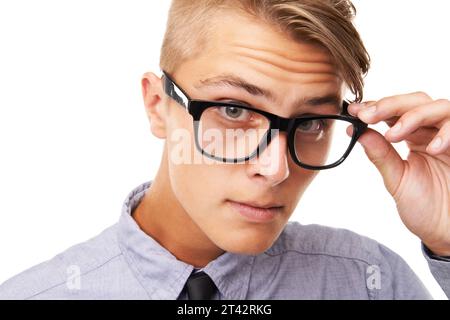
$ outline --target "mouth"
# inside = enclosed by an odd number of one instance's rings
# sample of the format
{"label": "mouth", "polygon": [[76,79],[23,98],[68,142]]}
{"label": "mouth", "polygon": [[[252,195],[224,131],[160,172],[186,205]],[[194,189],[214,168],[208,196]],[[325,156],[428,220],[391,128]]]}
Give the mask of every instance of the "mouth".
{"label": "mouth", "polygon": [[277,204],[259,204],[251,202],[238,202],[230,200],[225,201],[230,205],[231,208],[242,216],[249,221],[262,223],[263,222],[269,222],[275,219],[279,215],[280,215],[284,207],[284,206]]}

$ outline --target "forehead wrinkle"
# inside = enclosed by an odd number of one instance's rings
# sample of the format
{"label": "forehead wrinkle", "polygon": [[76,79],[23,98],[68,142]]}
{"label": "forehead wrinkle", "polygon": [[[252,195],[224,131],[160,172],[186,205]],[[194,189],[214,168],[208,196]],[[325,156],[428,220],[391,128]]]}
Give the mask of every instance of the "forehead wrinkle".
{"label": "forehead wrinkle", "polygon": [[295,43],[295,48],[290,46],[285,45],[275,46],[266,46],[248,43],[249,42],[235,41],[231,41],[228,45],[235,48],[239,49],[248,50],[256,52],[266,52],[270,54],[282,57],[294,61],[298,59],[302,60],[305,62],[317,62],[330,63],[332,62],[331,57],[325,50],[317,46],[310,44],[305,44]]}
{"label": "forehead wrinkle", "polygon": [[334,70],[330,70],[330,68],[323,68],[323,66],[315,65],[311,65],[310,63],[284,64],[280,64],[273,60],[257,58],[253,56],[243,55],[236,55],[234,60],[261,72],[265,74],[272,74],[277,77],[282,77],[288,82],[293,81],[306,82],[310,81],[317,82],[325,82],[336,81],[339,79],[339,75]]}
{"label": "forehead wrinkle", "polygon": [[247,46],[234,46],[228,50],[231,54],[263,62],[268,63],[280,69],[291,70],[295,72],[315,73],[324,73],[337,74],[335,67],[328,57],[321,57],[321,53],[316,53],[302,52],[301,55],[293,56],[278,52],[274,52],[269,49],[255,48],[250,48]]}
{"label": "forehead wrinkle", "polygon": [[245,57],[239,57],[234,60],[241,63],[244,65],[249,67],[260,74],[271,79],[278,79],[278,80],[288,84],[291,83],[295,83],[299,85],[305,85],[322,84],[326,85],[335,84],[339,87],[339,83],[340,79],[336,74],[332,73],[320,73],[320,74],[312,72],[300,72],[297,70],[285,70],[287,69],[274,66],[270,62],[262,63],[253,59],[249,59]]}

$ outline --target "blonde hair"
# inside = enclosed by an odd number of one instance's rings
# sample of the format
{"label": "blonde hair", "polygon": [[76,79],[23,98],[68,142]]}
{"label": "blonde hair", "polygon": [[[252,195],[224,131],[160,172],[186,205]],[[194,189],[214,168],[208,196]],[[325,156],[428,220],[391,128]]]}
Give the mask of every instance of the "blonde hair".
{"label": "blonde hair", "polygon": [[315,43],[327,49],[334,62],[339,73],[355,97],[355,101],[362,101],[363,96],[364,78],[370,68],[370,58],[359,35],[352,22],[356,14],[356,9],[350,0],[173,0],[169,13],[168,22],[161,52],[160,68],[172,74],[182,62],[201,53],[207,45],[213,19],[215,14],[221,13],[225,10],[241,11],[254,17],[288,34],[294,41]]}

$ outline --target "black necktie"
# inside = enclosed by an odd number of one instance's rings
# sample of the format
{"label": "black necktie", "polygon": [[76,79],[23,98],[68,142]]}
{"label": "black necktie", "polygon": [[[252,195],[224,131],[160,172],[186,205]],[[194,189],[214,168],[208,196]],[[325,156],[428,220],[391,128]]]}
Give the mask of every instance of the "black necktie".
{"label": "black necktie", "polygon": [[185,287],[187,291],[189,301],[190,300],[210,300],[213,296],[217,290],[217,288],[212,280],[205,272],[201,271],[196,273],[191,274],[186,283]]}

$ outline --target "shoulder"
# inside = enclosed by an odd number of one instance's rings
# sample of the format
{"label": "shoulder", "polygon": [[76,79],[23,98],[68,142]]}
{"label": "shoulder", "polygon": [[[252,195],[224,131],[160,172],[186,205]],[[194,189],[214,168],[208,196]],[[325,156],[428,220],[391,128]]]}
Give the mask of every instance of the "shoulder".
{"label": "shoulder", "polygon": [[320,255],[336,257],[340,257],[345,259],[360,260],[367,263],[372,263],[377,261],[383,259],[386,254],[391,254],[390,250],[376,241],[367,237],[358,234],[350,230],[334,228],[320,225],[303,225],[297,222],[289,222],[274,245],[267,253],[276,255],[291,252],[306,255]]}
{"label": "shoulder", "polygon": [[384,245],[374,240],[345,229],[334,228],[318,225],[302,225],[297,222],[289,222],[276,242],[265,254],[266,259],[281,259],[296,266],[306,266],[314,269],[316,273],[326,276],[333,272],[348,276],[358,274],[360,278],[369,281],[371,275],[378,274],[383,284],[376,296],[389,299],[396,298],[418,298],[422,299],[430,297],[428,292],[414,272],[403,259],[402,257]]}
{"label": "shoulder", "polygon": [[289,222],[276,242],[265,254],[270,258],[288,254],[292,257],[288,261],[295,261],[300,258],[311,261],[315,264],[325,264],[331,262],[339,262],[343,269],[347,269],[356,267],[362,270],[371,270],[375,268],[383,273],[386,279],[390,281],[400,281],[404,279],[410,280],[417,277],[400,255],[375,240],[346,229],[342,229],[312,224],[313,225],[303,225],[297,222]]}
{"label": "shoulder", "polygon": [[29,299],[53,289],[67,285],[69,280],[75,277],[87,274],[111,263],[121,255],[120,247],[118,246],[116,232],[116,225],[113,225],[95,237],[82,243],[73,246],[49,260],[39,264],[17,275],[0,285],[0,299]]}

